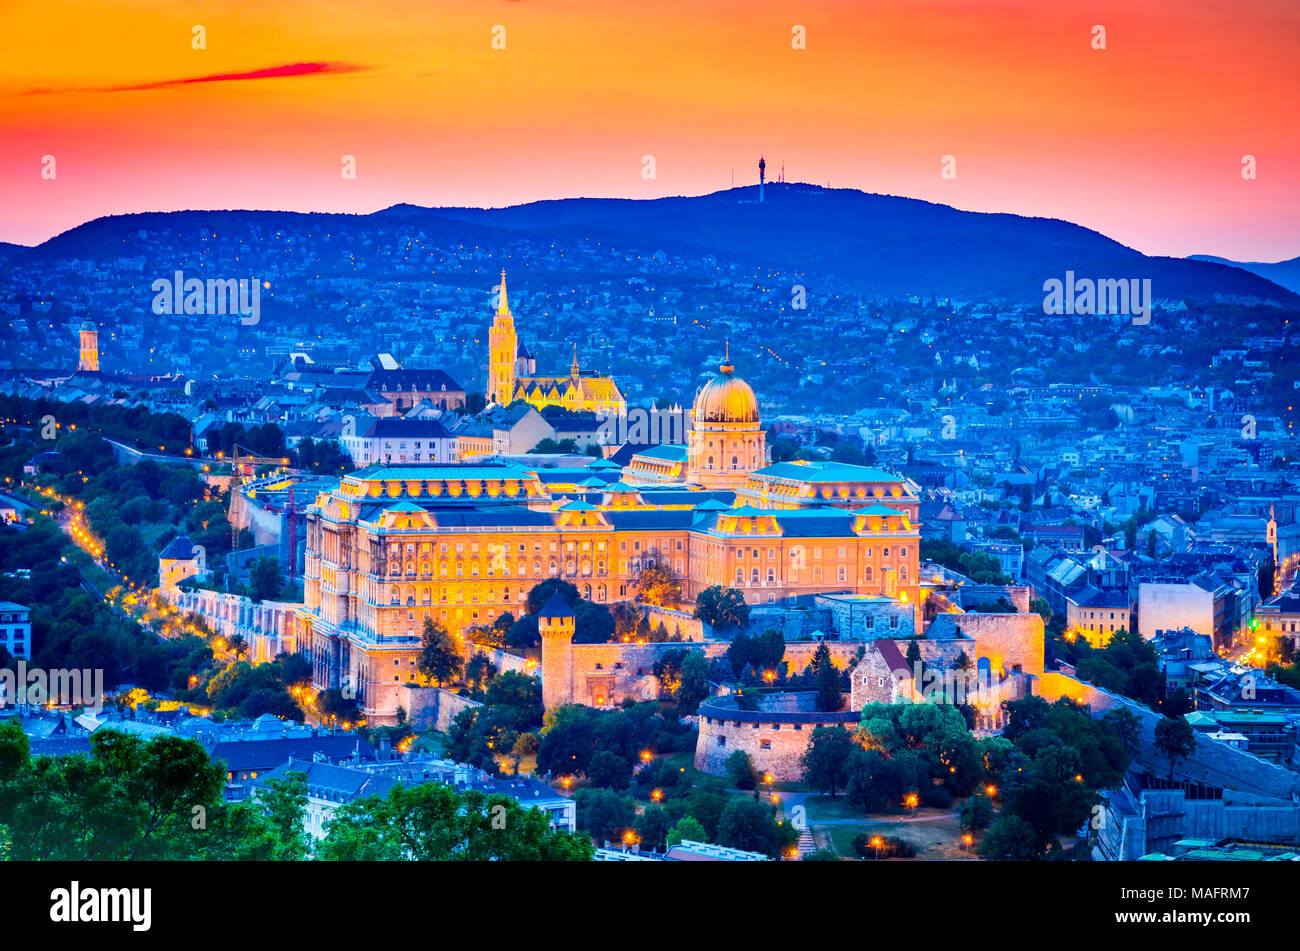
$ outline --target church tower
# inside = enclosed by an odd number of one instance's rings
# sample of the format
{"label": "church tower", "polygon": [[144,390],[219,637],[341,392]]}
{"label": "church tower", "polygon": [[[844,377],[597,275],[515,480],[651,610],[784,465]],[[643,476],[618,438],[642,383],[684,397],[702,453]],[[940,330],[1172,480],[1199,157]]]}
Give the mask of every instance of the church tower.
{"label": "church tower", "polygon": [[78,368],[78,372],[99,372],[98,344],[98,331],[95,325],[88,320],[81,324]]}
{"label": "church tower", "polygon": [[502,269],[498,307],[489,334],[489,377],[487,391],[488,401],[504,407],[510,404],[514,392],[518,343],[517,335],[508,303],[505,271]]}

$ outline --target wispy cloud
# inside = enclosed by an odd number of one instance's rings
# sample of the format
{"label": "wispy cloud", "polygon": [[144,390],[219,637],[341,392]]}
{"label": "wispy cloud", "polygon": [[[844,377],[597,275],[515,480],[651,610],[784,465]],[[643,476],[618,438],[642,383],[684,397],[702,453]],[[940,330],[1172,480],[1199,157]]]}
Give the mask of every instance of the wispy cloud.
{"label": "wispy cloud", "polygon": [[315,75],[349,73],[367,71],[372,67],[340,62],[299,62],[240,72],[221,73],[127,85],[92,87],[69,87],[53,89],[35,89],[26,91],[24,95],[40,95],[60,93],[105,93],[150,90],[206,83],[273,79]]}

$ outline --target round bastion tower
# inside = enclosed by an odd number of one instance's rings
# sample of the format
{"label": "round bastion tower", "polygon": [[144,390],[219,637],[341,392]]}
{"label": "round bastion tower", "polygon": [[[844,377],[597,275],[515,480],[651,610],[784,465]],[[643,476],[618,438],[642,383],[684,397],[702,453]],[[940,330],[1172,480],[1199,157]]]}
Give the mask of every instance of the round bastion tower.
{"label": "round bastion tower", "polygon": [[551,596],[538,615],[538,626],[542,644],[541,657],[541,670],[544,708],[549,710],[553,707],[573,702],[573,655],[572,642],[575,632],[576,619],[574,611],[557,592]]}

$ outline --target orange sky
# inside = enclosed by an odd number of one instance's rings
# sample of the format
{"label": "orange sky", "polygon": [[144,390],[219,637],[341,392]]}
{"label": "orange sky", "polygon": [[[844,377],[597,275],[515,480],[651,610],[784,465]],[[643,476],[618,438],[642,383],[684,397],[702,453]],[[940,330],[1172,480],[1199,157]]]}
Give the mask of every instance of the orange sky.
{"label": "orange sky", "polygon": [[[1300,255],[1300,135],[1300,4],[1293,0],[1224,3],[1199,0],[980,0],[747,0],[419,0],[206,2],[2,0],[0,9],[0,240],[34,243],[98,215],[135,211],[232,207],[367,212],[395,203],[496,205],[576,195],[647,197],[708,192],[754,180],[760,150],[773,178],[784,161],[788,178],[940,201],[961,208],[1065,218],[1154,254],[1213,253],[1244,260],[1274,260]],[[1240,162],[1246,153],[1257,157],[1258,179],[1243,181]],[[956,180],[939,177],[943,155],[956,156]],[[1107,50],[1091,49],[1093,25],[1106,26]],[[344,154],[357,157],[356,181],[339,174]],[[793,26],[806,27],[807,50],[791,49]],[[206,50],[190,47],[195,23],[206,28]],[[56,157],[56,179],[40,177],[44,155]],[[642,155],[655,156],[656,178],[642,178]],[[495,25],[505,26],[506,50],[491,48]]]}

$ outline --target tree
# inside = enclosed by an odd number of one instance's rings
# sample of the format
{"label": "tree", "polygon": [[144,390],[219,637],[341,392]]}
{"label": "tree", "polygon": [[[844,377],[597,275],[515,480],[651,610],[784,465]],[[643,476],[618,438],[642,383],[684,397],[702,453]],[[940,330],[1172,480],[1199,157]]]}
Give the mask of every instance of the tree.
{"label": "tree", "polygon": [[540,771],[559,775],[586,774],[596,747],[595,718],[596,712],[577,704],[561,706],[547,712],[541,742],[537,756],[537,766]]}
{"label": "tree", "polygon": [[306,774],[302,772],[290,772],[285,777],[273,779],[268,783],[265,791],[258,794],[257,802],[263,810],[276,835],[275,859],[282,861],[296,861],[308,858],[311,850],[310,841],[305,830],[304,819],[306,814],[307,794]]}
{"label": "tree", "polygon": [[681,584],[665,559],[642,568],[636,580],[637,599],[644,604],[656,606],[674,607],[681,601]]}
{"label": "tree", "polygon": [[992,823],[994,816],[994,810],[991,800],[980,792],[969,797],[963,807],[961,814],[961,828],[965,831],[978,831],[986,828]]}
{"label": "tree", "polygon": [[632,774],[631,767],[628,761],[616,753],[606,750],[597,750],[591,757],[587,772],[589,780],[593,786],[617,790],[625,789],[630,785]]}
{"label": "tree", "polygon": [[1172,782],[1175,769],[1179,761],[1186,759],[1195,751],[1195,733],[1189,722],[1183,716],[1162,718],[1155,726],[1155,745],[1157,750],[1169,759],[1169,778]]}
{"label": "tree", "polygon": [[230,637],[227,643],[230,653],[237,659],[241,659],[249,653],[249,646],[242,634],[236,633]]}
{"label": "tree", "polygon": [[169,736],[147,740],[107,728],[90,736],[90,753],[32,760],[20,725],[14,719],[0,724],[0,828],[7,829],[6,846],[13,860],[95,861],[236,859],[273,859],[282,841],[260,807],[252,803],[229,804],[224,801],[225,767],[210,759],[198,741]]}
{"label": "tree", "polygon": [[600,788],[579,789],[575,796],[578,827],[598,842],[621,840],[625,832],[634,827],[636,815],[634,799],[614,791]]}
{"label": "tree", "polygon": [[849,780],[849,762],[855,747],[850,733],[842,727],[817,727],[813,732],[810,744],[800,758],[804,781],[821,792],[829,791],[832,798]]}
{"label": "tree", "polygon": [[526,614],[535,615],[541,610],[554,594],[558,593],[571,609],[576,609],[582,600],[580,593],[572,583],[559,578],[549,578],[534,585],[529,591],[526,601]]}
{"label": "tree", "polygon": [[1018,815],[1002,815],[989,829],[979,847],[979,854],[985,859],[1003,861],[1032,861],[1039,857],[1041,850],[1039,839],[1032,826]]}
{"label": "tree", "polygon": [[745,798],[729,801],[718,822],[717,843],[726,847],[762,853],[774,858],[780,856],[787,844],[793,845],[799,834],[790,826],[776,821],[772,807],[752,799]]}
{"label": "tree", "polygon": [[704,589],[698,596],[694,616],[718,629],[742,628],[748,625],[750,610],[741,593],[732,588],[714,585]]}
{"label": "tree", "polygon": [[816,685],[816,700],[817,710],[823,712],[837,712],[843,704],[843,695],[841,689],[841,678],[839,670],[835,667],[826,643],[822,642],[818,647],[809,666]]}
{"label": "tree", "polygon": [[752,758],[748,753],[742,750],[736,750],[729,755],[725,763],[726,774],[731,782],[738,788],[744,790],[754,789],[757,784],[757,777]]}
{"label": "tree", "polygon": [[346,803],[337,810],[320,847],[320,857],[329,860],[502,861],[590,861],[594,851],[585,837],[552,828],[548,815],[503,795],[486,795],[472,790],[461,793],[446,784],[426,783],[413,786],[397,784],[384,799],[371,796]]}
{"label": "tree", "polygon": [[704,827],[694,818],[690,816],[684,816],[676,822],[667,835],[667,845],[671,847],[679,844],[684,841],[703,842],[708,841]]}
{"label": "tree", "polygon": [[680,681],[676,697],[681,713],[692,714],[709,694],[709,684],[708,663],[703,654],[697,651],[689,651],[683,659],[680,671]]}
{"label": "tree", "polygon": [[464,663],[462,655],[456,648],[452,639],[442,624],[426,616],[423,623],[421,649],[417,662],[417,668],[421,674],[441,685],[460,675]]}
{"label": "tree", "polygon": [[274,557],[259,557],[252,566],[249,573],[250,597],[253,601],[276,600],[279,596],[283,588],[283,579],[279,559]]}
{"label": "tree", "polygon": [[491,681],[497,673],[496,669],[486,655],[475,652],[465,667],[464,675],[467,684],[473,692],[477,693],[483,688],[484,684]]}
{"label": "tree", "polygon": [[645,847],[657,851],[661,851],[665,849],[667,838],[671,829],[672,823],[669,813],[663,806],[652,804],[647,806],[641,816],[636,820],[635,829],[641,843]]}

